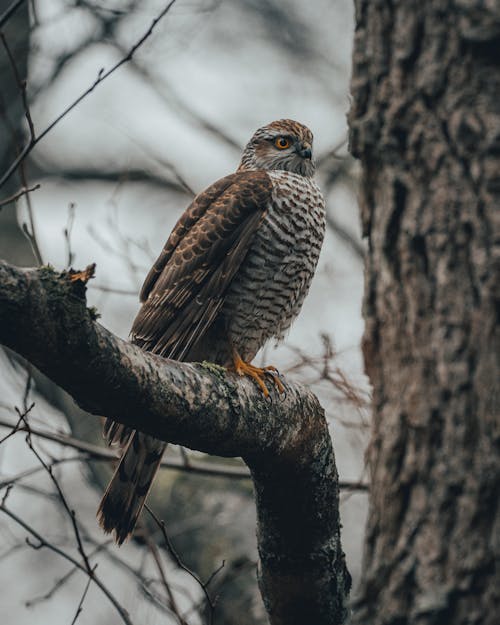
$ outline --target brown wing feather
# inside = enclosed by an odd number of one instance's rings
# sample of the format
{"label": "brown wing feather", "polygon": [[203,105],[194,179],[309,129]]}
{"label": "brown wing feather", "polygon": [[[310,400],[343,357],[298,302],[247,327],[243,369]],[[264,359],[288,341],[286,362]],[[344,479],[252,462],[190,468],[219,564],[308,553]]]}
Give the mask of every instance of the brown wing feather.
{"label": "brown wing feather", "polygon": [[149,272],[145,280],[140,293],[140,301],[144,303],[169,259],[179,243],[186,234],[204,213],[211,204],[215,200],[232,184],[236,175],[232,174],[217,181],[204,191],[197,195],[175,225],[160,255]]}
{"label": "brown wing feather", "polygon": [[132,340],[146,350],[176,359],[182,359],[194,342],[202,336],[214,320],[223,303],[226,291],[247,252],[254,234],[264,216],[271,195],[271,181],[265,172],[238,172],[219,181],[197,197],[178,222],[153,268],[146,280],[141,295],[147,298],[137,316],[132,328]]}

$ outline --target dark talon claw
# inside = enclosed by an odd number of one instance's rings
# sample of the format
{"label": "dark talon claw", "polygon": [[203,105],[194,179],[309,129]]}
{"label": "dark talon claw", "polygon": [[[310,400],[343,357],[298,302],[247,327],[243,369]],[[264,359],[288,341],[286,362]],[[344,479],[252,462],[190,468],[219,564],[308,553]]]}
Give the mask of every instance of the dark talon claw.
{"label": "dark talon claw", "polygon": [[272,380],[274,387],[278,389],[278,395],[285,394],[286,397],[285,389],[281,381],[279,372],[274,366],[260,367],[255,366],[242,360],[237,351],[233,349],[233,365],[235,372],[241,376],[245,375],[253,379],[264,395],[266,399],[268,398],[272,401],[270,397],[270,390],[264,380],[267,376]]}

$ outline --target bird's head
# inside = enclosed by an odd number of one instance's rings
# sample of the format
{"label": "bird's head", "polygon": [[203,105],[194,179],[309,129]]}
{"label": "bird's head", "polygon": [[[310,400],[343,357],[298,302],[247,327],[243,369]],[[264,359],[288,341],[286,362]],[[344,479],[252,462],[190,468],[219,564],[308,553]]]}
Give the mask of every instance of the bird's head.
{"label": "bird's head", "polygon": [[245,147],[240,165],[238,170],[283,170],[309,177],[313,176],[315,168],[312,158],[312,151],[313,135],[309,128],[293,120],[285,119],[271,122],[271,123],[258,129]]}

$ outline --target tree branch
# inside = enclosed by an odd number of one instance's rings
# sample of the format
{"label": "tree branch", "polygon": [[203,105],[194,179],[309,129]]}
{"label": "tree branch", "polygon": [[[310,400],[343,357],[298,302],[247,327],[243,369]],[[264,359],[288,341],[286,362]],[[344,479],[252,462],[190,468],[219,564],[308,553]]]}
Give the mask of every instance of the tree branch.
{"label": "tree branch", "polygon": [[7,197],[0,200],[0,210],[4,206],[16,201],[23,196],[36,190],[40,188],[41,184],[37,184],[29,188],[25,187],[20,189],[15,193]]}
{"label": "tree branch", "polygon": [[26,0],[14,0],[11,4],[0,16],[0,28],[7,22],[14,13],[21,5]]}
{"label": "tree branch", "polygon": [[75,401],[89,412],[108,417],[161,439],[220,456],[241,456],[249,466],[255,486],[258,518],[258,539],[261,564],[260,587],[272,625],[328,625],[344,622],[350,580],[340,543],[338,507],[338,479],[332,446],[324,413],[316,397],[308,390],[297,385],[286,384],[286,397],[282,402],[276,394],[268,403],[250,380],[240,378],[208,363],[196,364],[176,362],[142,352],[139,348],[116,337],[94,321],[95,313],[86,308],[84,283],[48,268],[22,270],[0,261],[0,342],[22,355],[74,397]]}
{"label": "tree branch", "polygon": [[[184,459],[170,458],[162,460],[161,467],[167,468],[189,473],[212,477],[223,477],[233,479],[250,479],[250,472],[244,467],[202,461],[190,457],[187,464]],[[110,448],[101,447],[72,437],[63,433],[44,430],[30,425],[30,432],[32,436],[38,437],[58,443],[63,446],[76,449],[83,453],[81,459],[88,459],[113,462],[118,459],[117,452]],[[25,426],[18,426],[10,421],[0,418],[0,428],[8,428],[12,431],[0,440],[0,444],[9,437],[17,433],[26,431]],[[359,482],[342,482],[339,487],[351,490],[367,491],[367,485]],[[0,481],[0,489],[5,482]]]}
{"label": "tree branch", "polygon": [[127,625],[133,625],[129,617],[128,613],[95,574],[95,568],[89,573],[83,565],[70,555],[52,543],[47,540],[39,533],[30,526],[5,505],[4,499],[0,505],[0,511],[8,516],[20,526],[32,535],[39,543],[33,544],[27,537],[26,541],[32,548],[37,549],[45,547],[54,552],[74,565],[74,567],[87,574],[101,590],[111,602],[120,615],[123,622]]}
{"label": "tree branch", "polygon": [[[0,188],[7,181],[32,150],[54,127],[98,86],[102,82],[123,65],[131,60],[136,52],[151,35],[156,26],[168,12],[176,0],[171,0],[159,13],[154,19],[149,28],[126,53],[123,57],[113,65],[110,69],[106,71],[102,67],[99,71],[97,77],[92,84],[71,103],[37,136],[35,135],[28,109],[26,109],[26,115],[29,123],[30,131],[30,139],[0,179]],[[23,99],[26,108],[26,102],[23,94]]]}

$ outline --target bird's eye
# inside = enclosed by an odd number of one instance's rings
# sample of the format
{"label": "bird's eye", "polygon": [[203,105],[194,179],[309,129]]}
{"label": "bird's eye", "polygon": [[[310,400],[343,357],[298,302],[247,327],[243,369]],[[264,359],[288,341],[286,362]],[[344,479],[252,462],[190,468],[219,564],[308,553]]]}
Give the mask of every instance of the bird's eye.
{"label": "bird's eye", "polygon": [[274,144],[278,149],[283,150],[289,148],[291,144],[290,140],[285,137],[277,137],[274,142]]}

